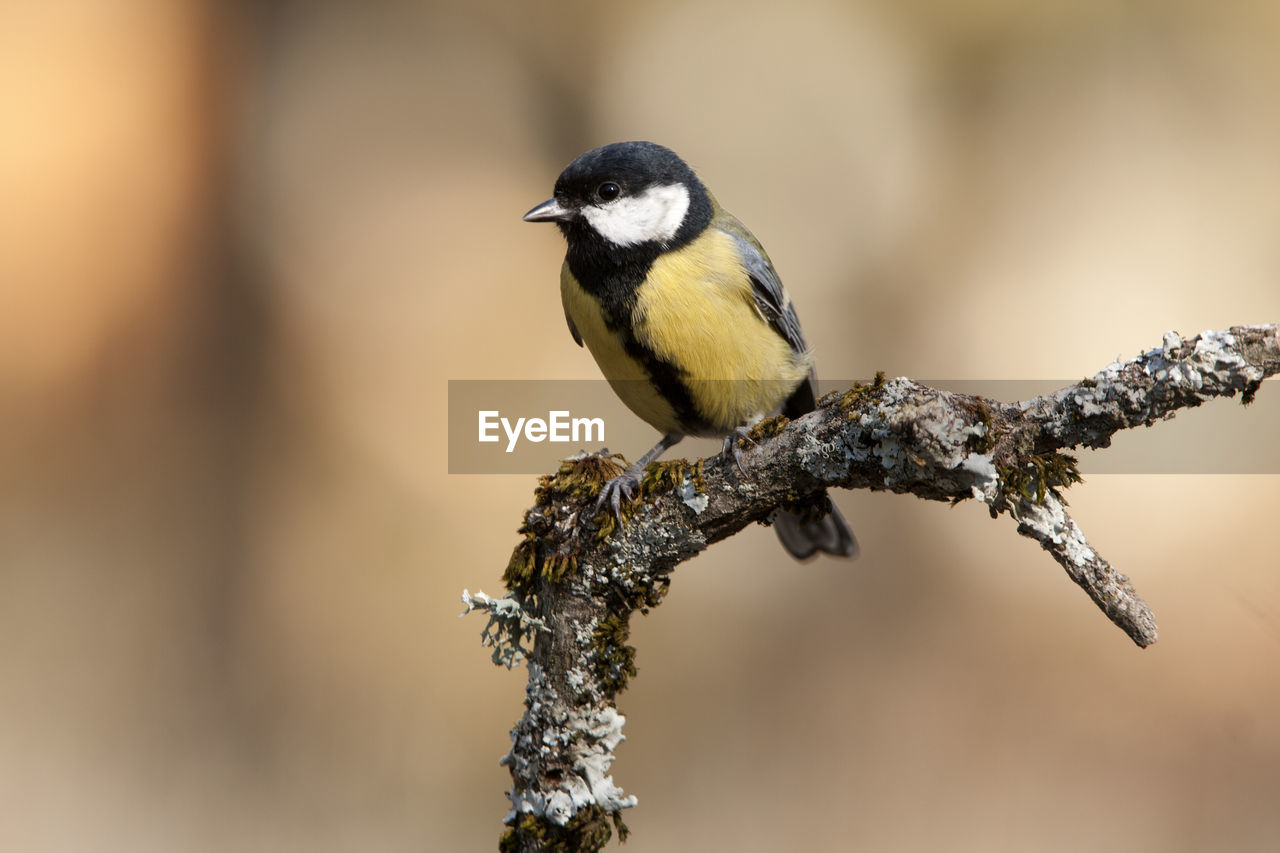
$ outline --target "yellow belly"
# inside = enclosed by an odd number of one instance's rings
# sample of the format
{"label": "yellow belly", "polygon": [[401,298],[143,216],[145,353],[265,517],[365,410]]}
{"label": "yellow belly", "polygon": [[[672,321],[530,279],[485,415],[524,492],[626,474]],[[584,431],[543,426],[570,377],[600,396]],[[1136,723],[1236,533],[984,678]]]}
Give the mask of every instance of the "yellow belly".
{"label": "yellow belly", "polygon": [[809,374],[812,362],[808,353],[796,353],[762,317],[753,300],[751,281],[739,263],[731,236],[712,229],[681,249],[661,255],[650,270],[648,284],[640,290],[631,319],[636,340],[658,358],[676,367],[695,407],[700,423],[680,422],[672,405],[654,388],[643,366],[625,350],[622,340],[607,327],[599,304],[582,289],[566,266],[562,273],[562,294],[565,310],[611,385],[630,410],[662,432],[722,435],[778,408]]}

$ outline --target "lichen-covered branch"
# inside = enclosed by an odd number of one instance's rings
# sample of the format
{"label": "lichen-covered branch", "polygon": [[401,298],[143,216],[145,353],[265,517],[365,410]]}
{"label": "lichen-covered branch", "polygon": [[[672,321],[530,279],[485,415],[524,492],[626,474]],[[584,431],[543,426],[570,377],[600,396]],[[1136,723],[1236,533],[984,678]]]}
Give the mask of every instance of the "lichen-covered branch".
{"label": "lichen-covered branch", "polygon": [[[779,507],[804,507],[831,487],[887,490],[950,502],[973,498],[1016,522],[1016,531],[1039,542],[1116,625],[1142,647],[1157,640],[1154,617],[1127,579],[1102,558],[1064,508],[1061,490],[1079,481],[1074,458],[1061,451],[1080,446],[1105,448],[1116,431],[1149,424],[1215,397],[1241,394],[1247,404],[1266,378],[1280,372],[1276,325],[1208,332],[1186,341],[1170,332],[1158,347],[1055,393],[1014,404],[936,390],[903,378],[877,381],[822,398],[817,410],[793,422],[775,418],[757,426],[743,448],[742,471],[714,459],[656,463],[649,468],[641,500],[631,507],[620,530],[609,516],[583,519],[603,481],[621,470],[615,458],[587,455],[566,461],[557,474],[542,479],[505,576],[509,605],[471,596],[468,605],[490,611],[489,639],[499,643],[494,659],[510,663],[518,650],[530,658],[525,714],[512,732],[512,749],[504,760],[513,778],[503,850],[596,850],[616,831],[626,833],[618,813],[635,803],[608,774],[624,721],[613,702],[634,671],[634,650],[626,644],[631,614],[659,604],[672,570],[682,561],[753,523],[766,522]],[[502,636],[533,645],[502,654]]]}
{"label": "lichen-covered branch", "polygon": [[1116,571],[1090,544],[1074,520],[1067,514],[1061,499],[1050,493],[1042,503],[1020,497],[1009,513],[1018,521],[1017,533],[1037,540],[1066,571],[1070,578],[1083,588],[1098,607],[1140,647],[1145,647],[1157,641],[1157,628],[1153,613],[1138,595],[1126,576]]}

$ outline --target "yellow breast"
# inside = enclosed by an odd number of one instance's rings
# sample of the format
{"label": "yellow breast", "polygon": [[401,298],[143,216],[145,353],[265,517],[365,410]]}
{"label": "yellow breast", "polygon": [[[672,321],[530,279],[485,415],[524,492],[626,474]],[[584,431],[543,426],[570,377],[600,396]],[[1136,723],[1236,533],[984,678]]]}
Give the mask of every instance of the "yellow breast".
{"label": "yellow breast", "polygon": [[700,423],[678,423],[674,409],[652,385],[643,366],[631,355],[617,335],[608,329],[598,304],[573,278],[566,267],[561,277],[565,309],[611,385],[630,409],[661,432],[677,431],[718,436],[778,408],[811,370],[809,353],[798,353],[767,323],[755,305],[750,278],[739,261],[733,237],[713,228],[682,248],[661,255],[652,266],[644,286],[639,289],[631,319],[635,340],[658,359],[675,367],[697,411]]}
{"label": "yellow breast", "polygon": [[562,267],[561,282],[562,300],[566,314],[616,394],[631,411],[664,434],[682,431],[673,406],[654,387],[642,364],[627,352],[622,338],[607,326],[600,303],[584,290],[573,275],[567,263]]}

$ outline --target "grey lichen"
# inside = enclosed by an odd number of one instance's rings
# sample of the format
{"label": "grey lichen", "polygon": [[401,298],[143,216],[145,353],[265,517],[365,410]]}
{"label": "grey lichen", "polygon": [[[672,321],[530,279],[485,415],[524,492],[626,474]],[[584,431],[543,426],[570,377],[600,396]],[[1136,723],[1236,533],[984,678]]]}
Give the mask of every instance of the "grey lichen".
{"label": "grey lichen", "polygon": [[1088,541],[1075,521],[1068,516],[1062,503],[1050,494],[1043,502],[1021,499],[1012,502],[1011,513],[1018,522],[1018,533],[1038,541],[1064,569],[1070,578],[1081,587],[1112,621],[1123,629],[1137,645],[1145,648],[1158,640],[1158,629],[1153,613],[1131,584],[1127,576],[1115,570]]}
{"label": "grey lichen", "polygon": [[700,514],[705,511],[709,503],[709,498],[704,491],[701,491],[692,476],[686,476],[681,484],[680,491],[681,499],[686,506],[693,510],[695,514]]}
{"label": "grey lichen", "polygon": [[[507,792],[512,806],[504,821],[513,825],[523,814],[542,817],[559,826],[566,826],[582,808],[595,805],[610,813],[634,806],[637,800],[615,785],[609,772],[617,746],[626,738],[621,732],[626,719],[611,704],[602,702],[590,707],[575,707],[560,697],[542,667],[531,661],[526,692],[526,713],[511,734],[512,748],[500,763],[511,770],[514,786]],[[546,785],[548,761],[554,762],[556,785]]]}
{"label": "grey lichen", "polygon": [[493,648],[492,659],[494,663],[510,669],[528,657],[532,650],[534,631],[549,631],[544,621],[532,616],[526,611],[523,604],[512,594],[496,599],[479,590],[475,595],[464,589],[461,596],[465,607],[459,618],[477,610],[487,613],[489,618],[481,634],[482,646]]}
{"label": "grey lichen", "polygon": [[1025,415],[1042,422],[1045,433],[1061,446],[1107,447],[1116,430],[1155,423],[1173,417],[1180,408],[1194,407],[1213,397],[1241,395],[1246,404],[1251,401],[1265,378],[1275,373],[1276,356],[1276,326],[1257,326],[1205,332],[1187,341],[1175,332],[1166,332],[1160,345],[1131,360],[1117,359],[1088,380],[1055,393],[1019,404]]}

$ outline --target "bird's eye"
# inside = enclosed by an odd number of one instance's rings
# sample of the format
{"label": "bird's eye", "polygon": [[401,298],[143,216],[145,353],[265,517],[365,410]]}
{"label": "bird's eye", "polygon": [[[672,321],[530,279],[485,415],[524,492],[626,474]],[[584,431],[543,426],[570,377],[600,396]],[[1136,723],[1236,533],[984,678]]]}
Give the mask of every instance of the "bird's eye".
{"label": "bird's eye", "polygon": [[596,195],[599,200],[603,202],[608,202],[617,198],[621,193],[621,189],[618,184],[611,182],[604,182],[596,189]]}

